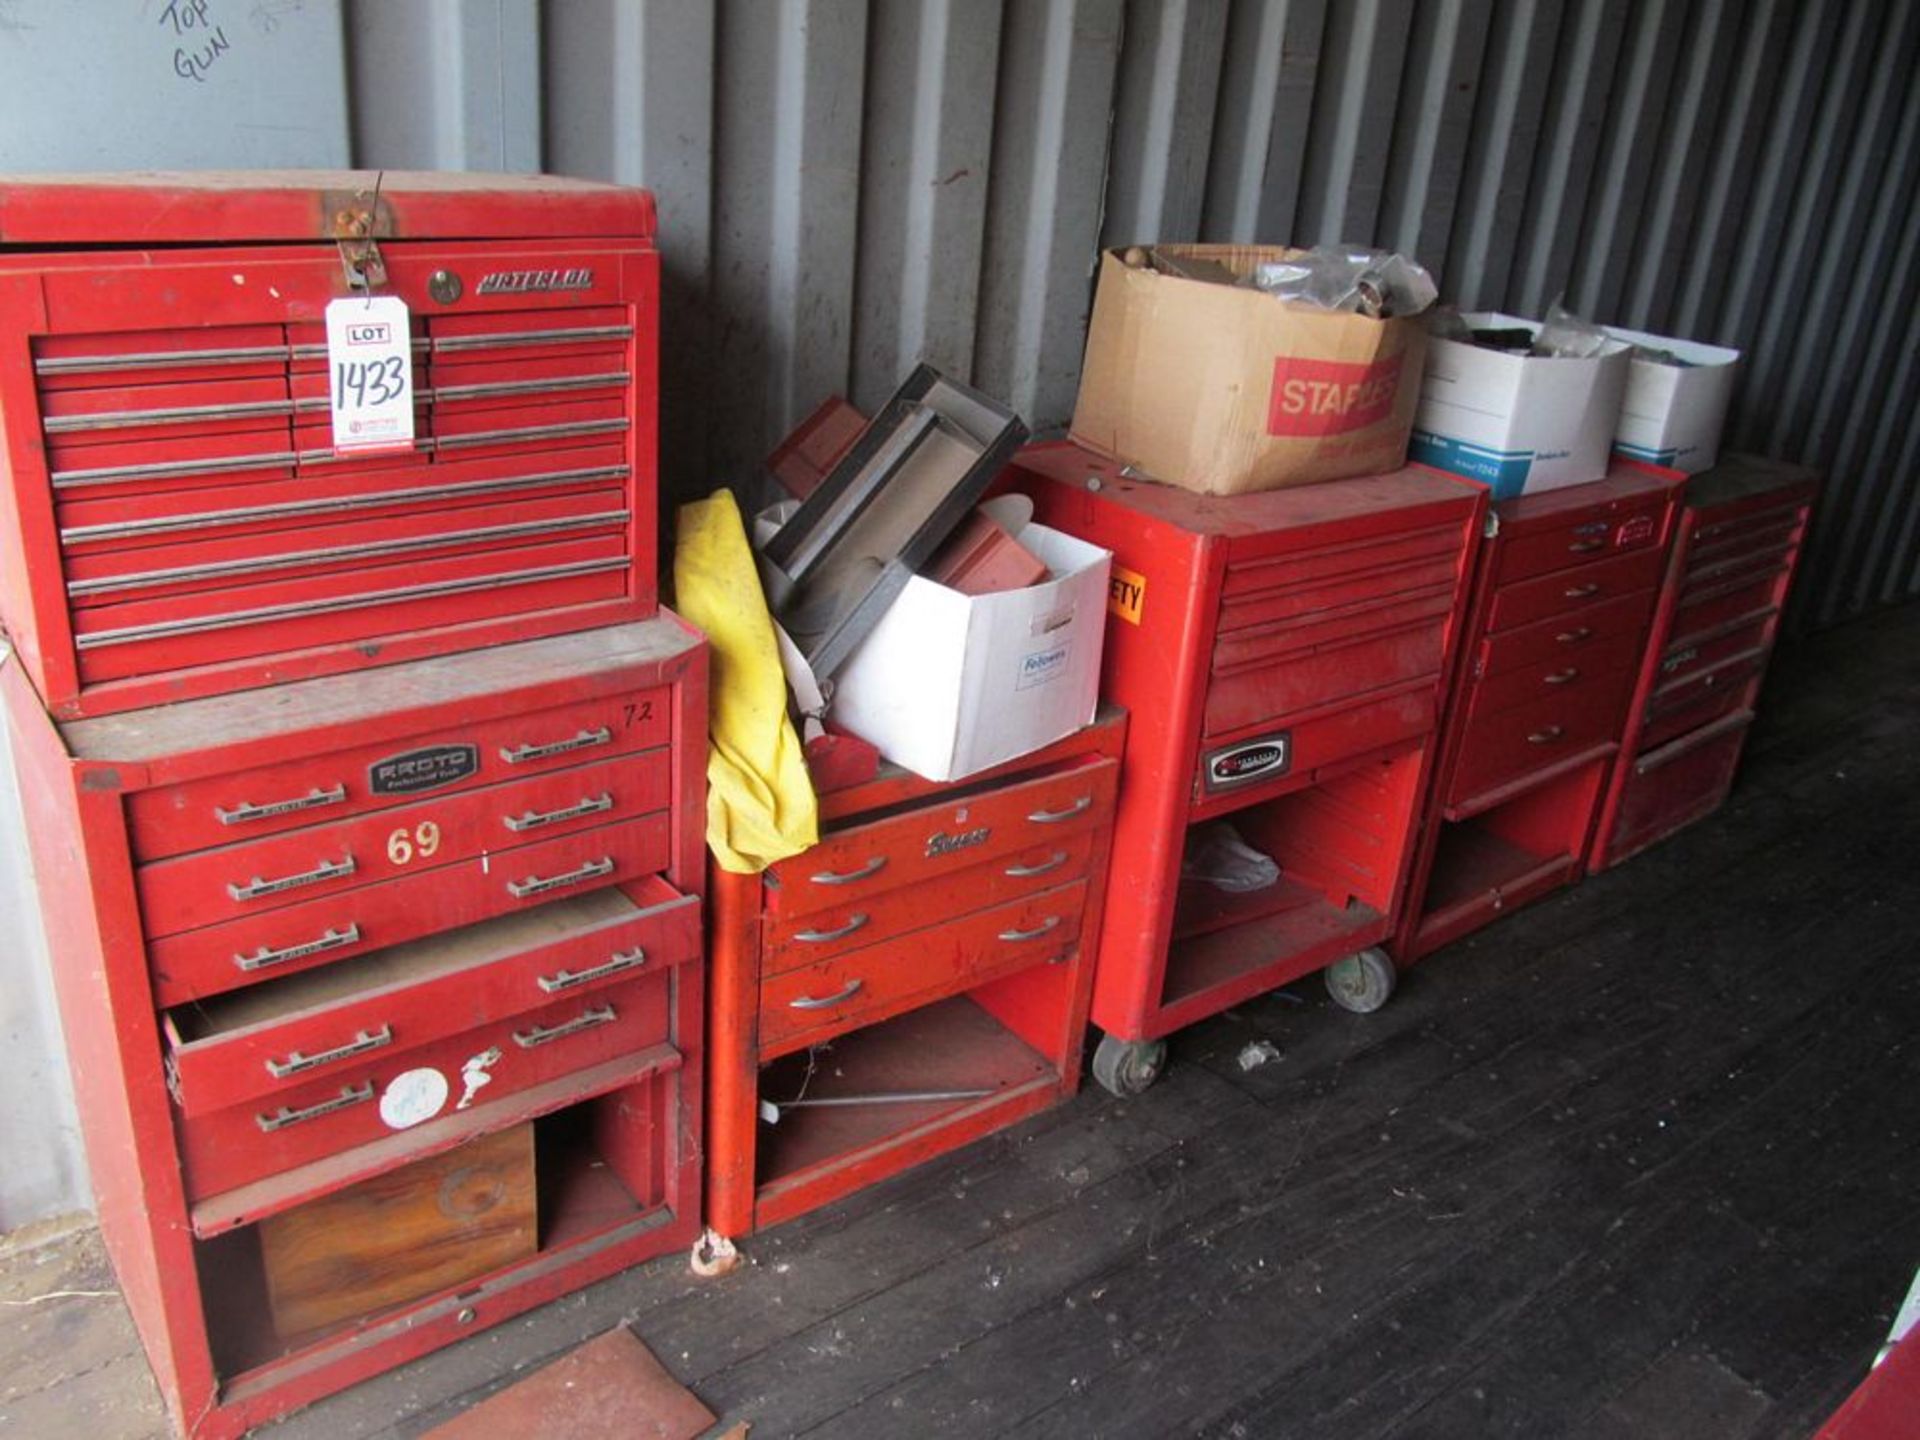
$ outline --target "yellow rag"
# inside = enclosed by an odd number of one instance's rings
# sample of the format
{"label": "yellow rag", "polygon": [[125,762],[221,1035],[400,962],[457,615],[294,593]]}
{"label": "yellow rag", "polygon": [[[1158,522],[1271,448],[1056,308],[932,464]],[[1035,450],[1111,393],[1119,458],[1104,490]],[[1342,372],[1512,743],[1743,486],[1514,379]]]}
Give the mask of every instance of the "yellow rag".
{"label": "yellow rag", "polygon": [[735,499],[723,488],[709,498],[680,507],[674,566],[676,609],[707,636],[710,647],[710,701],[707,842],[722,870],[754,874],[817,843],[817,805],[800,742],[787,714],[787,689],[773,626]]}

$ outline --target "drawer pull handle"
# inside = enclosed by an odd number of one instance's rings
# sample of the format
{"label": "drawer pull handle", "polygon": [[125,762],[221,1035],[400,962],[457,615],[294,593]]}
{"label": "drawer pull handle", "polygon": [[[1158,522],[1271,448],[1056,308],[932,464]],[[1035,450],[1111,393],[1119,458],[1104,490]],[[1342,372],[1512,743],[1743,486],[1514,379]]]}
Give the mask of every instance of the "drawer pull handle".
{"label": "drawer pull handle", "polygon": [[587,1009],[573,1020],[551,1027],[535,1026],[525,1031],[514,1030],[512,1037],[515,1044],[525,1050],[556,1041],[592,1028],[611,1023],[617,1019],[616,1009],[610,1004]]}
{"label": "drawer pull handle", "polygon": [[530,877],[521,881],[508,881],[506,887],[512,898],[523,899],[611,874],[616,864],[610,856],[587,862],[575,870],[548,877]]}
{"label": "drawer pull handle", "polygon": [[805,1010],[816,1010],[832,1007],[852,998],[863,988],[863,980],[856,978],[848,982],[840,991],[826,997],[799,997],[789,1001],[789,1008]]}
{"label": "drawer pull handle", "polygon": [[329,927],[320,937],[313,940],[277,949],[264,946],[250,955],[233,955],[233,964],[243,972],[250,972],[356,944],[360,941],[361,936],[356,924],[349,923],[343,931]]}
{"label": "drawer pull handle", "polygon": [[1604,548],[1606,543],[1604,539],[1598,538],[1589,538],[1572,542],[1567,549],[1572,553],[1591,553]]}
{"label": "drawer pull handle", "polygon": [[805,930],[796,932],[795,940],[811,943],[821,943],[834,941],[853,934],[869,923],[869,915],[863,912],[855,912],[846,924],[831,930]]}
{"label": "drawer pull handle", "polygon": [[363,1103],[370,1102],[374,1097],[374,1084],[370,1081],[362,1084],[344,1087],[336,1097],[301,1109],[282,1107],[271,1115],[256,1114],[256,1123],[263,1132],[269,1133]]}
{"label": "drawer pull handle", "polygon": [[1600,593],[1602,588],[1600,582],[1588,582],[1584,584],[1568,587],[1563,593],[1565,599],[1580,599],[1587,598]]}
{"label": "drawer pull handle", "polygon": [[1548,725],[1540,730],[1530,733],[1527,737],[1528,743],[1538,745],[1548,744],[1558,740],[1565,734],[1564,727],[1557,725]]}
{"label": "drawer pull handle", "polygon": [[323,861],[312,870],[269,880],[255,876],[244,884],[227,883],[226,889],[234,901],[247,901],[352,875],[357,871],[357,863],[349,856],[337,862]]}
{"label": "drawer pull handle", "polygon": [[1580,672],[1578,668],[1571,666],[1543,677],[1543,683],[1552,686],[1559,686],[1567,684],[1578,678]]}
{"label": "drawer pull handle", "polygon": [[582,730],[569,739],[541,744],[524,744],[500,749],[499,753],[502,760],[509,764],[521,764],[572,751],[610,743],[613,737],[610,729],[603,726],[588,730]]}
{"label": "drawer pull handle", "polygon": [[888,862],[886,856],[875,856],[856,869],[845,872],[823,871],[809,876],[811,883],[826,885],[845,885],[870,877],[885,867]]}
{"label": "drawer pull handle", "polygon": [[273,1078],[282,1079],[317,1068],[324,1065],[384,1047],[392,1043],[391,1026],[383,1024],[375,1031],[359,1030],[353,1040],[332,1049],[306,1056],[297,1050],[290,1053],[284,1060],[266,1059],[265,1067]]}
{"label": "drawer pull handle", "polygon": [[1069,857],[1067,851],[1055,851],[1047,860],[1031,865],[1016,865],[1006,868],[1003,873],[1009,878],[1031,878],[1049,873],[1065,864]]}
{"label": "drawer pull handle", "polygon": [[1592,628],[1583,626],[1558,633],[1555,637],[1557,643],[1570,644],[1581,642],[1591,637],[1593,633]]}
{"label": "drawer pull handle", "polygon": [[998,938],[1003,941],[1016,942],[1036,939],[1056,929],[1061,923],[1060,917],[1056,915],[1048,917],[1039,924],[1027,930],[1011,929],[1000,932]]}
{"label": "drawer pull handle", "polygon": [[316,788],[304,796],[258,805],[245,802],[231,808],[215,807],[215,814],[220,824],[229,826],[344,802],[348,796],[344,784],[338,784],[326,789]]}
{"label": "drawer pull handle", "polygon": [[1027,818],[1030,822],[1042,824],[1058,823],[1083,813],[1090,808],[1093,802],[1091,795],[1084,795],[1060,810],[1050,811],[1043,810],[1030,813]]}
{"label": "drawer pull handle", "polygon": [[611,793],[604,792],[596,797],[584,798],[574,805],[546,812],[526,811],[520,815],[503,817],[503,824],[512,832],[519,833],[610,810],[615,805]]}
{"label": "drawer pull handle", "polygon": [[645,963],[646,954],[643,948],[637,947],[630,951],[617,952],[607,961],[597,966],[578,972],[571,972],[563,969],[550,976],[536,976],[536,983],[543,992],[556,993],[638,967]]}

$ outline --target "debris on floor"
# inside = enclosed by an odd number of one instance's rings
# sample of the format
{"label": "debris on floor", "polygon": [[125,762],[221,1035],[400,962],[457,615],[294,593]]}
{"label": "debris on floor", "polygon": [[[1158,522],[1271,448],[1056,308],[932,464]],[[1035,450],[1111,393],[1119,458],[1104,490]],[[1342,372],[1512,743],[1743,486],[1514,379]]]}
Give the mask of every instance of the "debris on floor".
{"label": "debris on floor", "polygon": [[1243,1072],[1250,1071],[1282,1058],[1281,1053],[1277,1046],[1269,1040],[1263,1039],[1247,1043],[1239,1052],[1237,1059],[1239,1067]]}

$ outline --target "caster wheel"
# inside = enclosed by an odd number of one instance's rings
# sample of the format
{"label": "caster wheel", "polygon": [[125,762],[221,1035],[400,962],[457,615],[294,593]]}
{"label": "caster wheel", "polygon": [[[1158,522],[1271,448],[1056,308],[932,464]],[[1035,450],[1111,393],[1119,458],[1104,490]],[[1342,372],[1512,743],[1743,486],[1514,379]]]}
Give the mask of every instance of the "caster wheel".
{"label": "caster wheel", "polygon": [[1372,947],[1340,959],[1325,970],[1325,982],[1329,995],[1338,1006],[1352,1013],[1365,1014],[1378,1010],[1387,1002],[1396,987],[1397,971],[1392,959],[1381,949]]}
{"label": "caster wheel", "polygon": [[1153,1084],[1163,1070],[1166,1057],[1165,1041],[1126,1042],[1110,1035],[1102,1035],[1092,1059],[1092,1073],[1099,1084],[1116,1097],[1125,1098],[1141,1094]]}
{"label": "caster wheel", "polygon": [[708,1228],[695,1242],[689,1256],[690,1267],[694,1274],[703,1278],[716,1278],[731,1273],[742,1262],[740,1252],[730,1240]]}

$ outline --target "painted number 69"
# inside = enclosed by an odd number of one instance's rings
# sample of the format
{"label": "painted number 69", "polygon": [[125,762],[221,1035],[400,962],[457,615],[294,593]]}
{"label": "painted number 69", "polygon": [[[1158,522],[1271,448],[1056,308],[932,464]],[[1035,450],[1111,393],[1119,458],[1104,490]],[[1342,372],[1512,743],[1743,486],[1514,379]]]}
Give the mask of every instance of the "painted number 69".
{"label": "painted number 69", "polygon": [[427,858],[435,854],[439,847],[441,838],[439,826],[433,821],[424,821],[410,831],[404,827],[394,830],[387,838],[386,850],[390,862],[397,866],[406,866],[416,857]]}

